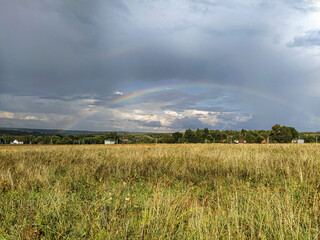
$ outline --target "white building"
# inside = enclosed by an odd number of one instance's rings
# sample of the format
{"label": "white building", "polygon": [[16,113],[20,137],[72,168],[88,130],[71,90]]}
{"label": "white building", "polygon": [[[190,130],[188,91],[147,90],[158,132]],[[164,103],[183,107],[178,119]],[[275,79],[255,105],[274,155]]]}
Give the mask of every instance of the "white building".
{"label": "white building", "polygon": [[106,139],[108,140],[104,140],[104,144],[108,145],[113,144],[115,144],[115,140],[111,139]]}
{"label": "white building", "polygon": [[19,139],[17,139],[13,141],[12,144],[23,144],[24,143],[23,140]]}

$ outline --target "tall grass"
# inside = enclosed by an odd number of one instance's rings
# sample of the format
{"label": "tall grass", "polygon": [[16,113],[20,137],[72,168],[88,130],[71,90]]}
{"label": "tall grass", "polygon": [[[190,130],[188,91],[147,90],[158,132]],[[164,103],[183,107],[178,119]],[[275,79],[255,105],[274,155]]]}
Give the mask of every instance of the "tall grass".
{"label": "tall grass", "polygon": [[77,146],[9,146],[0,148],[0,239],[96,239],[315,239],[319,238],[320,210],[320,145],[313,144],[297,145],[232,145],[214,144],[162,145]]}

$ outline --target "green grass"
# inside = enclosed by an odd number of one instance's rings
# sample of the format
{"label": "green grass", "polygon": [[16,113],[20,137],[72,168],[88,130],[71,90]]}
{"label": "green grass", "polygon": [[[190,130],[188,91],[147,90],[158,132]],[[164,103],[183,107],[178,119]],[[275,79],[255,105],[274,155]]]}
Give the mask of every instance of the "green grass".
{"label": "green grass", "polygon": [[253,145],[194,144],[168,145],[156,145],[80,146],[9,146],[0,148],[0,239],[167,239],[318,239],[320,219],[320,145],[313,144],[297,145]]}

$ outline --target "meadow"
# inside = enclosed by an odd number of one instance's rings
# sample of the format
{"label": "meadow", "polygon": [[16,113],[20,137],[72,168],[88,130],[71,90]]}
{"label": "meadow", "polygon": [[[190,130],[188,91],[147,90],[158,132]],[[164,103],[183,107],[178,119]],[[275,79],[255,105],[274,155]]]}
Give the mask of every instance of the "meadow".
{"label": "meadow", "polygon": [[175,144],[139,145],[102,145],[36,146],[32,145],[0,147],[0,239],[318,239],[320,235],[320,144],[270,144],[266,145],[250,144],[241,145],[229,144]]}

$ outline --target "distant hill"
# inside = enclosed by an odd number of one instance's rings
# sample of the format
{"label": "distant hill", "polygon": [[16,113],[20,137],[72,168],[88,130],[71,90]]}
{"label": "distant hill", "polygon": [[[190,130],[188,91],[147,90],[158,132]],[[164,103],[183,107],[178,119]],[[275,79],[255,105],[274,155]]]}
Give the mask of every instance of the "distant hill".
{"label": "distant hill", "polygon": [[[95,131],[75,130],[71,130],[51,129],[39,129],[19,128],[0,128],[0,135],[19,135],[23,136],[25,135],[44,136],[49,136],[57,134],[65,135],[69,135],[88,134],[103,134],[111,132],[112,131]],[[127,133],[125,132],[117,132],[120,133]]]}

